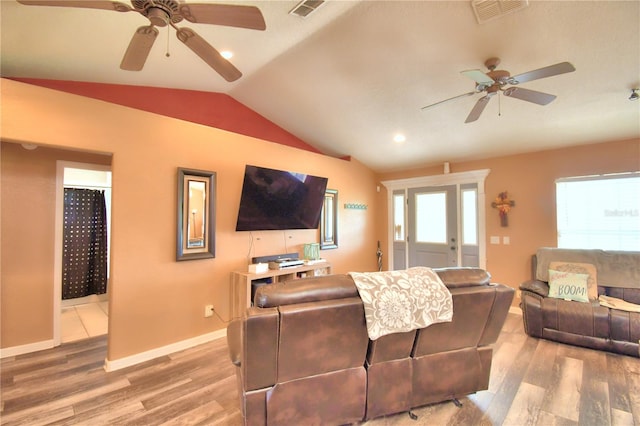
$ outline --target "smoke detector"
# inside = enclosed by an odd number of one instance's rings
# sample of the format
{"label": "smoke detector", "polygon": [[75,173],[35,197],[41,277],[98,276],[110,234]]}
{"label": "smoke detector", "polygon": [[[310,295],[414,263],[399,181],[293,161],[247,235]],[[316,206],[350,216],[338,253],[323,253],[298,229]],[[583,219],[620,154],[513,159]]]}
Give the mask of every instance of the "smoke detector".
{"label": "smoke detector", "polygon": [[523,9],[528,7],[528,0],[472,0],[471,4],[478,23],[482,24],[489,21]]}
{"label": "smoke detector", "polygon": [[326,2],[323,0],[303,0],[294,7],[289,13],[298,16],[302,18],[306,18]]}

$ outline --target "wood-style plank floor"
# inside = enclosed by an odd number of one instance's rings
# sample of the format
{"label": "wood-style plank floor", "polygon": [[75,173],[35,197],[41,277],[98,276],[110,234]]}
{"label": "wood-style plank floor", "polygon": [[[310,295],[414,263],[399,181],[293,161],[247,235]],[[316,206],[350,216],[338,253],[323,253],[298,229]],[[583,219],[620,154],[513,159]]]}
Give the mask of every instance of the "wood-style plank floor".
{"label": "wood-style plank floor", "polygon": [[[227,354],[226,339],[221,339],[139,365],[108,373],[103,368],[106,351],[106,337],[97,337],[66,344],[54,349],[4,359],[1,363],[1,400],[0,425],[161,425],[240,425],[242,421],[238,403],[235,376]],[[411,420],[406,413],[367,421],[365,426],[409,425],[640,425],[640,359],[564,345],[528,337],[523,332],[521,315],[510,313],[494,350],[494,355],[489,389],[462,399],[463,406],[459,408],[450,402],[431,405],[414,410],[419,420]]]}

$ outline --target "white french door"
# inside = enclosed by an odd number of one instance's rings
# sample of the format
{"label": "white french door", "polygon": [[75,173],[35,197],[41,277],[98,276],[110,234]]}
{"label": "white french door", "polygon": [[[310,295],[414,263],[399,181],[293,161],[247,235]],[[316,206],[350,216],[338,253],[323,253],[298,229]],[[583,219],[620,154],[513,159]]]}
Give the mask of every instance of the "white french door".
{"label": "white french door", "polygon": [[485,267],[484,196],[484,180],[489,170],[483,171],[433,176],[423,178],[382,182],[389,189],[390,245],[391,256],[389,267],[396,270],[414,266],[445,267],[459,266],[470,267]]}
{"label": "white french door", "polygon": [[407,208],[408,218],[408,235],[407,239],[408,267],[418,266],[441,267],[458,266],[457,221],[457,203],[455,186],[443,186],[441,187],[433,187],[415,188],[408,190]]}

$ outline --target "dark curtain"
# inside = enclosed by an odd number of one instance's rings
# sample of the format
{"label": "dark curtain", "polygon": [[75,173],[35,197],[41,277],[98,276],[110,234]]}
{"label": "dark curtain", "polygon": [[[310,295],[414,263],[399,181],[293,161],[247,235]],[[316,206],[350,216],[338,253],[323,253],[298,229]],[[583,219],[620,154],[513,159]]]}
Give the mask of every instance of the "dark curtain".
{"label": "dark curtain", "polygon": [[106,209],[104,191],[86,189],[64,188],[64,224],[62,298],[67,299],[82,297],[93,294],[104,294],[107,290],[107,242]]}

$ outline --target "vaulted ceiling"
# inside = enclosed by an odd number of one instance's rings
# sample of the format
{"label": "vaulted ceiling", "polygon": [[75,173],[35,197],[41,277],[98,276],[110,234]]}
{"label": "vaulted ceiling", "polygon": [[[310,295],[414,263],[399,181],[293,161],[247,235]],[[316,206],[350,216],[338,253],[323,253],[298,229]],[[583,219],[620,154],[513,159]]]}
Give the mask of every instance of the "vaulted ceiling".
{"label": "vaulted ceiling", "polygon": [[[229,1],[225,3],[258,6],[264,17],[267,30],[261,31],[187,22],[176,25],[193,29],[218,50],[233,50],[232,62],[244,75],[233,83],[225,80],[176,38],[172,28],[162,28],[141,72],[124,71],[118,66],[135,30],[149,22],[139,14],[85,8],[29,6],[10,0],[1,0],[1,72],[3,77],[50,79],[173,88],[226,93],[328,155],[352,156],[379,172],[596,142],[640,138],[640,101],[630,101],[631,89],[640,86],[640,1],[512,1],[525,7],[479,24],[470,1],[328,1],[304,19],[289,13],[298,1]],[[565,61],[574,65],[576,71],[524,83],[517,86],[558,96],[545,106],[502,95],[493,96],[477,122],[464,122],[483,92],[460,97],[424,110],[424,106],[474,91],[475,82],[460,72],[474,68],[486,72],[484,61],[495,56],[502,60],[498,67],[515,75]],[[404,134],[405,142],[393,142],[395,134]],[[497,8],[510,3],[490,0]],[[183,3],[222,3],[204,0]]]}

